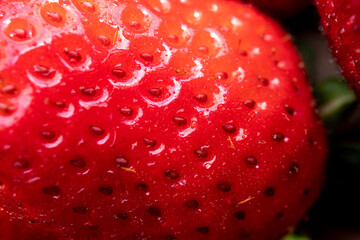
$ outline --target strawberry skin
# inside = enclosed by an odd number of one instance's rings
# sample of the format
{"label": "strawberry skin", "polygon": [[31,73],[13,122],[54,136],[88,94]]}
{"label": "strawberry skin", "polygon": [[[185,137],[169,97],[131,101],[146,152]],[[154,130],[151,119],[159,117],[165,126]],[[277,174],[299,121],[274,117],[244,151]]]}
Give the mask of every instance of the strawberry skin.
{"label": "strawberry skin", "polygon": [[0,210],[0,239],[3,240],[56,240],[56,238],[50,234],[42,231],[32,229],[26,225],[22,222],[15,220],[10,220],[8,216],[6,215]]}
{"label": "strawberry skin", "polygon": [[323,29],[328,39],[330,48],[333,54],[340,66],[344,76],[356,92],[359,97],[360,95],[360,19],[359,15],[360,9],[360,0],[316,0],[315,2],[318,8],[318,11],[321,17]]}
{"label": "strawberry skin", "polygon": [[326,154],[326,141],[323,127],[316,113],[312,96],[300,58],[289,37],[276,23],[248,5],[235,1],[178,1],[142,0],[104,1],[98,0],[48,1],[19,1],[1,1],[0,59],[0,207],[11,216],[26,220],[35,228],[53,232],[61,239],[211,239],[244,239],[265,240],[278,239],[300,220],[319,195],[324,178],[324,166]]}
{"label": "strawberry skin", "polygon": [[299,13],[311,4],[311,0],[270,0],[272,1],[266,0],[243,0],[244,2],[248,2],[253,4],[266,13],[268,13],[275,17],[280,18],[289,17],[298,13]]}

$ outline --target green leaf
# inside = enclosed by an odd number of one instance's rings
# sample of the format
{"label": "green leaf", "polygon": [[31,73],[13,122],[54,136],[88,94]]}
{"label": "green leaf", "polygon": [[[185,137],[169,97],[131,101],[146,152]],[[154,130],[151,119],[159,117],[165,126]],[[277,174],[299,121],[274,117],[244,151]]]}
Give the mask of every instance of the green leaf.
{"label": "green leaf", "polygon": [[291,234],[287,236],[282,239],[283,240],[311,240],[309,237],[302,235],[301,236],[299,235]]}
{"label": "green leaf", "polygon": [[346,117],[349,110],[355,105],[357,101],[355,93],[349,88],[346,82],[339,77],[334,77],[321,82],[315,86],[314,93],[317,100],[320,115],[324,121],[325,125],[330,128],[334,127],[338,124]]}

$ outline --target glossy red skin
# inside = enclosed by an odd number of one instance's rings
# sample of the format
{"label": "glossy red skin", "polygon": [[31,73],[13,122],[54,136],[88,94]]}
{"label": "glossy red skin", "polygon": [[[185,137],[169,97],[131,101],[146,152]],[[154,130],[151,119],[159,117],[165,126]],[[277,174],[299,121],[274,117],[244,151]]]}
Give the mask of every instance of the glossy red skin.
{"label": "glossy red skin", "polygon": [[[288,35],[274,22],[251,7],[235,1],[170,1],[138,1],[128,0],[121,3],[96,1],[89,4],[63,2],[63,6],[51,6],[61,13],[62,21],[44,20],[39,14],[39,8],[45,3],[2,3],[0,7],[4,12],[0,42],[3,46],[0,73],[3,80],[0,101],[5,106],[0,117],[0,154],[2,166],[0,170],[0,205],[6,212],[32,222],[32,226],[56,232],[71,239],[245,239],[266,240],[279,238],[299,221],[318,196],[323,182],[326,147],[324,130],[314,108],[313,100],[301,61]],[[3,35],[9,20],[21,16],[33,24],[34,34],[23,34],[15,28]],[[51,68],[46,78],[34,72],[34,64]],[[126,72],[126,77],[121,79],[111,74],[116,64]],[[130,163],[121,168],[114,161],[120,155]],[[133,114],[127,117],[118,110],[126,106],[133,110]],[[98,41],[98,35],[107,36],[109,45],[104,46]],[[251,155],[258,160],[255,166],[244,160]],[[191,208],[185,203],[189,200],[196,200],[199,206]],[[218,186],[225,183],[231,186],[230,191],[223,191]],[[81,59],[73,52],[71,61],[66,51],[76,51],[81,55]],[[149,14],[149,18],[142,18],[138,8]],[[168,170],[176,170],[177,176],[166,174]],[[207,94],[207,100],[199,98],[197,94]],[[232,126],[223,127],[230,124],[236,127],[236,131],[231,134]],[[82,89],[96,88],[93,97],[90,90]],[[17,91],[8,91],[12,84]],[[123,219],[121,213],[126,213],[128,217]],[[22,28],[33,29],[25,24]]]}
{"label": "glossy red skin", "polygon": [[360,15],[360,0],[315,0],[320,15],[323,28],[329,42],[330,48],[333,54],[340,66],[344,76],[356,92],[359,97],[360,95]]}
{"label": "glossy red skin", "polygon": [[33,229],[28,226],[23,222],[18,221],[14,220],[10,220],[9,217],[2,212],[0,212],[0,239],[3,240],[56,240],[56,238],[49,233],[48,233],[34,229]]}
{"label": "glossy red skin", "polygon": [[312,0],[245,0],[243,1],[251,3],[253,4],[261,10],[273,16],[278,18],[282,18],[289,17],[301,12],[302,11],[311,4]]}

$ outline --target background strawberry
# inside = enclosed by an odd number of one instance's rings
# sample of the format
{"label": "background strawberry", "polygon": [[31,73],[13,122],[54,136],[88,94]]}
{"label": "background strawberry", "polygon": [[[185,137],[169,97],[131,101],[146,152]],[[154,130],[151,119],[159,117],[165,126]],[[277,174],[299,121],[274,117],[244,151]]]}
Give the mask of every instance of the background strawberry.
{"label": "background strawberry", "polygon": [[305,9],[305,8],[311,4],[311,0],[270,0],[272,1],[266,0],[243,0],[243,1],[251,3],[255,5],[261,10],[274,16],[275,17],[280,18],[289,17],[300,12]]}
{"label": "background strawberry", "polygon": [[360,92],[360,36],[360,20],[358,16],[360,9],[360,0],[315,0],[321,17],[321,20],[324,31],[328,38],[330,47],[342,70],[342,73],[356,91],[359,96]]}
{"label": "background strawberry", "polygon": [[64,238],[85,239],[276,239],[287,233],[290,227],[295,225],[318,196],[324,176],[325,141],[324,130],[314,110],[312,98],[301,61],[288,36],[278,25],[249,6],[233,1],[119,1],[74,1],[69,2],[9,1],[0,3],[2,11],[1,29],[0,154],[2,165],[0,172],[0,205],[6,212],[32,223],[34,227],[55,232]]}

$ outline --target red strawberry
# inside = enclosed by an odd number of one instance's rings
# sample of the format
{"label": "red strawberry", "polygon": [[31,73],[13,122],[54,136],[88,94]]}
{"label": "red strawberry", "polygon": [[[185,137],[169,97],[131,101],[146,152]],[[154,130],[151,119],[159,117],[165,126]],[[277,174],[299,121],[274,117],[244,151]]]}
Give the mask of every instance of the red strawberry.
{"label": "red strawberry", "polygon": [[321,20],[324,31],[328,38],[330,47],[334,55],[342,70],[343,74],[360,97],[360,18],[359,14],[360,10],[360,0],[315,0],[316,4],[321,17]]}
{"label": "red strawberry", "polygon": [[0,206],[14,216],[21,217],[39,228],[53,231],[77,240],[88,239],[275,239],[284,234],[299,221],[318,196],[324,176],[324,162],[326,147],[323,127],[315,113],[313,101],[301,61],[287,34],[274,22],[247,5],[234,1],[193,1],[133,0],[111,1],[81,0],[48,2],[32,1],[5,1],[0,4],[3,13],[0,39],[2,54],[0,73],[1,78],[0,153],[1,162],[0,179]]}
{"label": "red strawberry", "polygon": [[312,0],[270,0],[272,1],[266,0],[243,0],[243,1],[251,3],[255,5],[261,10],[274,16],[279,18],[288,17],[298,13],[305,9],[306,7],[310,5],[311,1]]}
{"label": "red strawberry", "polygon": [[47,233],[32,229],[24,224],[24,223],[16,221],[17,220],[10,220],[8,216],[4,215],[4,214],[1,210],[0,213],[0,239],[3,240],[56,240],[56,238],[48,233]]}

